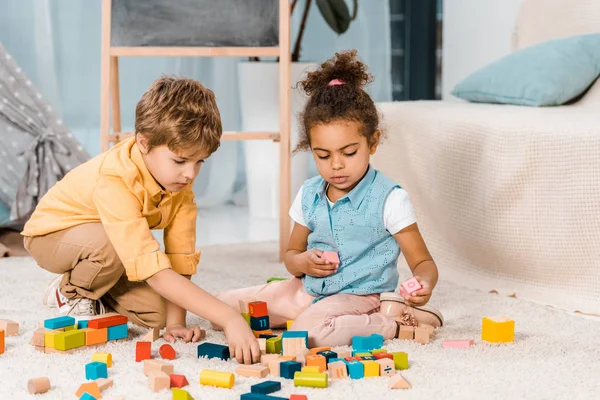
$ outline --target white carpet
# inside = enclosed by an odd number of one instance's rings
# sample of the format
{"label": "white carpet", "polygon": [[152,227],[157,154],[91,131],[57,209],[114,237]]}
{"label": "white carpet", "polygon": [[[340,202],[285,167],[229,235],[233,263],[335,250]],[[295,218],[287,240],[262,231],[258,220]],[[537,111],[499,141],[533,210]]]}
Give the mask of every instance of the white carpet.
{"label": "white carpet", "polygon": [[[391,351],[407,351],[411,368],[403,373],[413,386],[412,390],[393,393],[387,389],[387,378],[330,381],[329,389],[294,388],[292,381],[283,380],[283,390],[272,395],[285,397],[293,393],[306,393],[309,400],[326,399],[391,398],[414,399],[596,399],[600,390],[600,334],[600,323],[513,298],[506,298],[441,282],[432,301],[445,315],[446,325],[431,344],[423,345],[397,340],[385,342],[385,348]],[[74,392],[85,379],[84,365],[91,360],[91,348],[72,355],[49,355],[36,352],[28,343],[34,330],[43,319],[54,316],[53,311],[41,308],[42,294],[51,275],[38,268],[31,258],[0,258],[0,318],[14,319],[21,323],[20,336],[7,338],[6,351],[0,358],[0,399],[27,399],[26,382],[31,377],[48,376],[52,384],[52,390],[38,399],[75,399]],[[285,275],[284,267],[276,262],[276,245],[271,243],[211,247],[204,249],[200,267],[194,281],[213,292],[228,288],[263,283],[268,277]],[[171,399],[170,392],[152,393],[142,372],[142,364],[133,362],[136,337],[145,332],[132,326],[129,342],[108,344],[104,350],[113,353],[113,367],[109,369],[109,378],[114,379],[114,386],[105,392],[104,396],[122,395],[127,399]],[[238,377],[233,390],[199,386],[199,372],[204,368],[233,372],[236,362],[196,360],[196,344],[175,343],[178,357],[174,362],[176,373],[184,374],[191,383],[186,389],[197,399],[236,399],[260,380]],[[484,345],[480,339],[481,317],[504,314],[516,321],[516,342],[509,345]],[[455,338],[476,339],[476,346],[467,350],[443,350],[440,341]],[[224,335],[209,330],[207,340],[223,344]],[[189,319],[208,330],[208,324],[194,316]],[[153,347],[154,355],[162,342],[161,338]]]}

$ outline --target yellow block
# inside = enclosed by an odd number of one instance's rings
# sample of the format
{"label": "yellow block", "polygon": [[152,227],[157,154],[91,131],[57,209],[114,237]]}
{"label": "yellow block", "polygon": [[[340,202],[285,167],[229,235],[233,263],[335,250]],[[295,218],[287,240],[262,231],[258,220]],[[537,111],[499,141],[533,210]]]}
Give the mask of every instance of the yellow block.
{"label": "yellow block", "polygon": [[381,353],[386,353],[388,352],[384,349],[379,349],[375,350],[371,350],[371,354],[373,355]]}
{"label": "yellow block", "polygon": [[45,347],[54,348],[55,348],[55,336],[64,332],[60,331],[53,330],[44,333],[44,343]]}
{"label": "yellow block", "polygon": [[235,378],[233,373],[217,371],[205,369],[200,372],[200,384],[214,386],[231,389],[234,385]]}
{"label": "yellow block", "polygon": [[112,365],[112,357],[111,353],[94,353],[92,356],[92,361],[95,362],[102,362],[106,364],[109,369]]}
{"label": "yellow block", "polygon": [[76,326],[74,325],[72,326],[70,326],[64,327],[64,331],[68,331],[75,330],[76,328]]}
{"label": "yellow block", "polygon": [[293,325],[294,320],[287,320],[286,323],[287,330],[290,330],[292,323]]}
{"label": "yellow block", "polygon": [[497,317],[484,317],[482,320],[482,340],[495,343],[514,342],[514,336],[515,322],[512,320],[503,316]]}
{"label": "yellow block", "polygon": [[304,366],[301,371],[304,372],[315,373],[319,373],[320,371],[320,370],[319,366]]}
{"label": "yellow block", "polygon": [[62,332],[55,336],[54,343],[55,349],[64,351],[80,347],[85,346],[86,343],[85,338],[85,332],[78,330],[73,330],[69,331]]}
{"label": "yellow block", "polygon": [[380,365],[378,362],[371,360],[363,360],[365,361],[361,361],[364,365],[364,377],[375,377],[379,376],[380,370]]}

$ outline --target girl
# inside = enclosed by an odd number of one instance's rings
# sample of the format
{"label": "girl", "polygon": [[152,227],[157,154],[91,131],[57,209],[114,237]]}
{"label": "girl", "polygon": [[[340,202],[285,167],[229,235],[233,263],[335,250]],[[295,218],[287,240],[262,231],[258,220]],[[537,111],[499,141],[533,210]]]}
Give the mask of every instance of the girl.
{"label": "girl", "polygon": [[[444,323],[440,312],[426,306],[438,279],[437,268],[417,228],[414,211],[405,190],[369,165],[370,156],[375,153],[380,140],[379,117],[374,103],[362,87],[372,80],[365,65],[356,58],[356,51],[337,54],[299,84],[310,97],[301,116],[303,134],[297,150],[311,149],[320,176],[307,180],[298,193],[289,214],[295,222],[284,264],[294,278],[265,285],[220,293],[219,298],[239,311],[238,300],[258,300],[267,302],[272,328],[285,326],[286,320],[295,320],[290,329],[308,331],[310,347],[350,345],[353,336],[366,336],[376,332],[386,339],[396,338],[407,313],[413,315],[417,321],[439,327]],[[398,282],[397,262],[401,249],[421,289],[411,294],[394,295]],[[380,296],[383,292],[387,298],[396,297],[403,305],[395,308],[396,314],[380,312]],[[332,262],[320,256],[326,251],[338,252],[339,263]]]}

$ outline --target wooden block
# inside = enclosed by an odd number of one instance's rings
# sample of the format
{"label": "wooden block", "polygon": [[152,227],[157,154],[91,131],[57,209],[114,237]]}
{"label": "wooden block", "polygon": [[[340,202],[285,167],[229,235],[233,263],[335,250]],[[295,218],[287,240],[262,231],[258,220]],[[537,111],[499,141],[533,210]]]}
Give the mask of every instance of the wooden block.
{"label": "wooden block", "polygon": [[409,382],[399,373],[395,374],[392,378],[391,377],[388,383],[388,388],[393,389],[411,389],[411,386]]}
{"label": "wooden block", "polygon": [[46,348],[54,348],[55,346],[55,336],[61,333],[60,331],[52,330],[53,331],[48,331],[44,333],[44,337],[45,345]]}
{"label": "wooden block", "polygon": [[86,336],[83,331],[75,330],[71,330],[69,331],[61,332],[54,337],[54,349],[65,351],[85,346],[86,344]]}
{"label": "wooden block", "polygon": [[44,319],[43,325],[45,328],[53,330],[69,326],[73,326],[76,322],[75,318],[68,316],[62,316],[45,320]]}
{"label": "wooden block", "polygon": [[259,317],[268,316],[268,314],[267,303],[263,301],[254,301],[249,303],[248,304],[248,313],[253,317]]}
{"label": "wooden block", "polygon": [[251,329],[257,331],[261,331],[270,329],[270,321],[269,316],[264,316],[258,317],[250,316],[250,323]]}
{"label": "wooden block", "polygon": [[241,314],[244,319],[248,324],[249,325],[251,325],[251,318],[249,314],[247,313],[241,313]]}
{"label": "wooden block", "polygon": [[329,373],[329,376],[334,379],[348,378],[348,373],[346,364],[342,361],[334,361],[336,362],[332,362],[327,365]]}
{"label": "wooden block", "polygon": [[107,329],[107,337],[108,341],[115,341],[121,339],[127,340],[128,336],[128,326],[125,322],[125,324],[110,326]]}
{"label": "wooden block", "polygon": [[394,362],[394,365],[397,370],[403,370],[408,369],[409,365],[408,360],[408,354],[404,352],[394,352],[390,354],[392,354]]}
{"label": "wooden block", "polygon": [[30,394],[42,394],[47,392],[50,390],[51,386],[49,378],[45,377],[30,379],[27,384],[28,390]]}
{"label": "wooden block", "polygon": [[241,365],[235,368],[234,372],[241,376],[249,377],[262,378],[266,377],[269,373],[269,368],[260,364],[256,364],[254,365]]}
{"label": "wooden block", "polygon": [[315,347],[310,349],[311,353],[312,356],[316,356],[319,352],[324,351],[332,350],[331,349],[331,347]]}
{"label": "wooden block", "polygon": [[153,371],[148,376],[148,385],[150,389],[154,392],[158,392],[162,390],[170,388],[170,379],[169,375],[164,372],[160,371]]}
{"label": "wooden block", "polygon": [[235,381],[235,377],[233,373],[217,371],[205,369],[200,372],[200,384],[205,385],[214,386],[231,389],[234,385]]}
{"label": "wooden block", "polygon": [[289,400],[307,400],[307,396],[303,394],[291,394],[289,398]]}
{"label": "wooden block", "polygon": [[339,257],[337,252],[336,252],[327,251],[322,253],[321,258],[326,260],[333,264],[339,264],[340,262]]}
{"label": "wooden block", "polygon": [[274,354],[265,354],[261,356],[261,364],[265,365],[263,366],[268,366],[270,361],[277,360],[278,360],[279,356],[280,355]]}
{"label": "wooden block", "polygon": [[422,287],[419,283],[415,277],[411,277],[411,278],[405,281],[400,285],[401,289],[402,290],[406,293],[410,295],[415,292],[421,289]]}
{"label": "wooden block", "polygon": [[430,336],[429,331],[427,328],[418,326],[419,327],[415,327],[415,335],[414,340],[419,343],[424,344],[428,344],[430,339]]}
{"label": "wooden block", "polygon": [[173,388],[181,388],[187,386],[189,383],[184,375],[172,374],[169,375],[170,379],[170,387]]}
{"label": "wooden block", "polygon": [[389,353],[385,352],[387,353],[377,353],[373,354],[374,357],[379,360],[380,359],[387,358],[391,360],[393,360],[393,355]]}
{"label": "wooden block", "polygon": [[442,342],[442,347],[446,349],[449,348],[455,348],[464,349],[468,348],[473,345],[474,345],[474,340],[447,340]]}
{"label": "wooden block", "polygon": [[310,355],[311,355],[311,353],[309,349],[305,348],[302,349],[297,351],[296,356],[295,354],[296,360],[296,361],[300,363],[303,366],[307,365],[306,364],[306,357]]}
{"label": "wooden block", "polygon": [[280,376],[280,365],[282,361],[283,360],[275,359],[277,360],[273,360],[269,361],[268,366],[270,375],[278,377]]}
{"label": "wooden block", "polygon": [[328,388],[328,375],[324,373],[296,372],[294,378],[294,385],[297,386],[313,387],[324,388]]}
{"label": "wooden block", "polygon": [[160,329],[158,328],[151,328],[140,340],[140,341],[149,342],[153,342],[159,339],[161,335],[160,334]]}
{"label": "wooden block", "polygon": [[113,381],[112,379],[104,378],[99,378],[94,381],[97,384],[100,391],[103,391],[113,386]]}
{"label": "wooden block", "polygon": [[499,343],[514,342],[514,337],[515,321],[512,320],[503,316],[499,316],[497,317],[484,317],[482,320],[482,340],[494,343]]}
{"label": "wooden block", "polygon": [[257,384],[251,386],[251,393],[253,393],[265,395],[281,390],[281,383],[276,381],[272,381],[268,380],[270,381],[265,381],[261,383]]}
{"label": "wooden block", "polygon": [[95,380],[101,378],[107,378],[108,376],[107,365],[102,362],[94,362],[96,361],[86,364],[85,369],[86,375],[86,379],[91,380]]}
{"label": "wooden block", "polygon": [[257,339],[261,353],[262,354],[266,354],[266,338],[259,338]]}
{"label": "wooden block", "polygon": [[193,400],[193,397],[185,390],[177,388],[173,388],[172,391],[172,400]]}
{"label": "wooden block", "polygon": [[107,328],[97,329],[87,328],[81,329],[85,334],[86,345],[88,346],[105,343],[108,341],[108,332]]}
{"label": "wooden block", "polygon": [[18,336],[19,327],[19,323],[15,321],[3,319],[4,320],[0,320],[0,330],[4,330],[5,334],[5,336]]}
{"label": "wooden block", "polygon": [[81,347],[68,350],[65,351],[52,348],[48,347],[46,347],[45,346],[44,351],[46,354],[72,354],[76,352],[81,349],[85,348],[86,347]]}
{"label": "wooden block", "polygon": [[40,347],[44,347],[45,346],[45,342],[44,338],[45,336],[45,332],[49,331],[48,329],[44,328],[39,328],[35,330],[31,340],[29,343],[34,346]]}
{"label": "wooden block", "polygon": [[174,348],[169,344],[163,344],[159,349],[159,353],[163,359],[170,360],[174,360],[176,357],[176,352]]}
{"label": "wooden block", "polygon": [[[41,352],[44,353],[45,351],[45,347],[43,346],[34,346],[35,351]],[[1,351],[0,353],[1,355]]]}
{"label": "wooden block", "polygon": [[319,368],[319,372],[324,372],[327,368],[326,364],[326,359],[324,356],[320,355],[315,355],[317,356],[307,356],[306,359],[306,366],[318,366]]}
{"label": "wooden block", "polygon": [[254,335],[256,338],[260,338],[261,335],[273,335],[273,332],[270,330],[264,330],[262,331],[253,331]]}
{"label": "wooden block", "polygon": [[376,361],[368,360],[364,360],[360,362],[362,362],[364,366],[364,377],[375,377],[379,376],[380,370],[380,366],[378,362]]}
{"label": "wooden block", "polygon": [[163,372],[169,375],[174,373],[174,367],[173,365],[161,360],[149,359],[143,360],[144,364],[143,372],[147,376],[152,372]]}
{"label": "wooden block", "polygon": [[434,334],[435,330],[435,329],[432,325],[421,323],[419,323],[419,327],[422,327],[427,329],[430,336],[430,337]]}
{"label": "wooden block", "polygon": [[289,330],[290,330],[292,325],[294,321],[295,320],[287,320],[286,323],[286,329]]}
{"label": "wooden block", "polygon": [[0,329],[0,354],[3,354],[5,351],[5,331],[2,329]]}
{"label": "wooden block", "polygon": [[97,399],[99,399],[102,397],[100,388],[99,387],[96,381],[92,381],[94,382],[90,382],[82,384],[78,389],[75,394],[78,398],[82,396],[85,392],[89,393],[92,396]]}
{"label": "wooden block", "polygon": [[311,366],[304,366],[301,371],[304,372],[308,372],[319,373],[320,371],[320,367],[315,365]]}
{"label": "wooden block", "polygon": [[266,347],[267,353],[272,354],[281,354],[282,350],[282,341],[281,337],[274,337],[276,338],[271,338],[267,339],[266,343]]}
{"label": "wooden block", "polygon": [[250,314],[249,307],[249,303],[256,301],[256,299],[252,298],[250,299],[240,300],[238,301],[240,309],[240,312],[243,313]]}
{"label": "wooden block", "polygon": [[110,353],[103,353],[97,352],[99,353],[94,353],[92,356],[92,361],[101,362],[106,364],[109,369],[112,365],[112,354]]}
{"label": "wooden block", "polygon": [[393,376],[396,372],[395,364],[394,363],[393,359],[385,358],[384,358],[377,360],[378,365],[379,363],[380,368],[379,375],[382,376]]}
{"label": "wooden block", "polygon": [[348,357],[351,357],[351,352],[347,351],[341,351],[343,352],[338,352],[338,358],[346,359],[344,358]]}
{"label": "wooden block", "polygon": [[415,328],[412,326],[408,326],[400,325],[399,330],[398,338],[402,340],[413,340],[414,338]]}
{"label": "wooden block", "polygon": [[291,355],[295,356],[297,353],[299,351],[306,348],[306,340],[303,338],[293,338],[285,337],[282,339],[283,355],[286,356]]}
{"label": "wooden block", "polygon": [[140,362],[146,360],[151,359],[151,342],[147,342],[139,341],[136,344],[135,360],[136,362]]}
{"label": "wooden block", "polygon": [[111,327],[125,324],[128,322],[128,318],[124,316],[120,315],[115,315],[113,316],[105,316],[101,318],[93,319],[89,320],[88,325],[89,328],[98,329],[107,328]]}

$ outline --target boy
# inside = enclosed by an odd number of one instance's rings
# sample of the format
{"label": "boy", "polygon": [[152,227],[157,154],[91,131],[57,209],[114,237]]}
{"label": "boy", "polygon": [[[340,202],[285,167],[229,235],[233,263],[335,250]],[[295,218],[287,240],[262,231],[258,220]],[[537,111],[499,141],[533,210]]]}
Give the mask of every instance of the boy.
{"label": "boy", "polygon": [[[164,77],[157,80],[143,96],[136,106],[135,137],[119,143],[106,152],[72,170],[42,198],[23,231],[25,247],[41,267],[60,276],[51,282],[44,299],[44,305],[59,307],[61,314],[84,318],[105,312],[105,305],[126,316],[135,324],[147,327],[166,328],[164,339],[171,341],[178,337],[188,342],[200,340],[199,327],[186,327],[186,309],[224,328],[232,356],[240,362],[258,362],[260,355],[258,344],[249,327],[241,315],[190,281],[190,276],[195,273],[200,254],[195,251],[196,208],[192,186],[203,162],[219,147],[222,125],[214,94],[197,81]],[[151,234],[150,229],[164,229],[165,253]]]}

